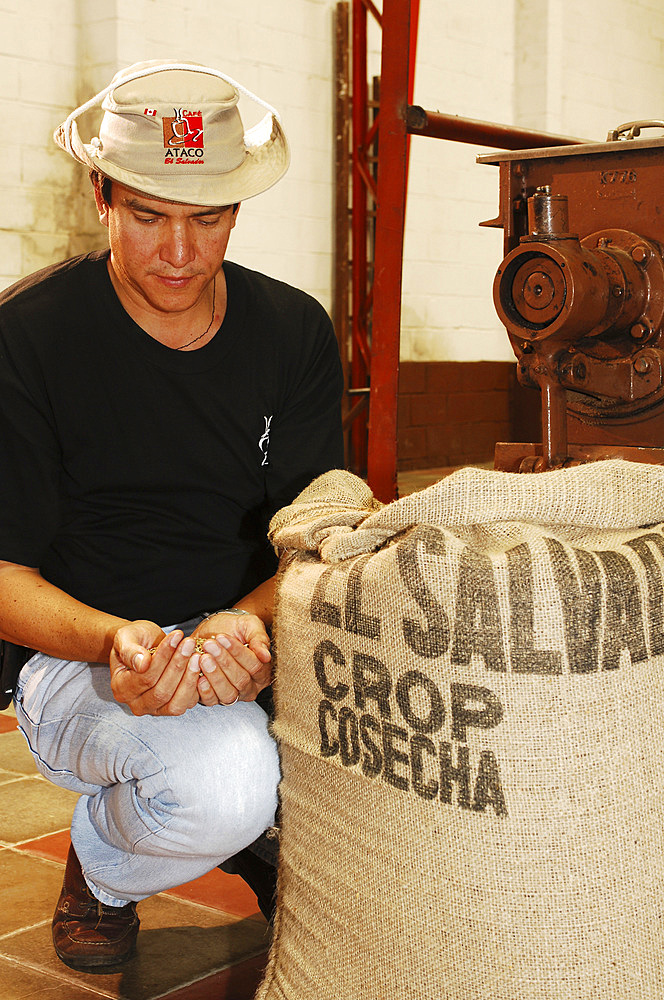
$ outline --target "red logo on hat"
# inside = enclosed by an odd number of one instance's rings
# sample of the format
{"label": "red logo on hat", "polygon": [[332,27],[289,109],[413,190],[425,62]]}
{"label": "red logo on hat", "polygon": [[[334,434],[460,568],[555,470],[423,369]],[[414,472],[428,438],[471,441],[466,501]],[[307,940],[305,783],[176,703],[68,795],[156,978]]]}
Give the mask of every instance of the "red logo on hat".
{"label": "red logo on hat", "polygon": [[175,113],[174,117],[163,117],[164,148],[168,149],[182,149],[186,148],[203,149],[204,145],[202,112],[191,112],[184,109],[174,109]]}

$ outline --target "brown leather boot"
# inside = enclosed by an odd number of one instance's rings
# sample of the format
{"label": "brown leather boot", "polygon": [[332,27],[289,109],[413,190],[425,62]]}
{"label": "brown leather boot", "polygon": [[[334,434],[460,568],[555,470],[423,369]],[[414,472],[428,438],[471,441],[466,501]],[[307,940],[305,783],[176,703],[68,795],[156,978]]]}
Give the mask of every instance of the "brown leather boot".
{"label": "brown leather boot", "polygon": [[87,886],[74,847],[70,846],[62,889],[55,911],[52,924],[52,933],[55,950],[59,958],[68,966],[76,970],[94,973],[107,971],[109,967],[121,965],[134,955],[139,922],[134,901],[119,908],[103,904],[94,897]]}

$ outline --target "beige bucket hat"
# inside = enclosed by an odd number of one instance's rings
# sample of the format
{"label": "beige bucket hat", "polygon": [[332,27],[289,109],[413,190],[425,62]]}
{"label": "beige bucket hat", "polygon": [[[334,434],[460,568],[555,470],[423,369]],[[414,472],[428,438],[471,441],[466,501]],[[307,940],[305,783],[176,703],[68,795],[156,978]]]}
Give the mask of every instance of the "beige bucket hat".
{"label": "beige bucket hat", "polygon": [[[151,61],[137,63],[117,73],[108,87],[70,114],[54,133],[54,141],[77,160],[132,189],[160,199],[187,204],[219,207],[244,200],[267,190],[283,176],[290,162],[289,148],[277,111],[220,71],[196,63]],[[86,112],[101,105],[104,113],[98,136],[84,143],[78,132],[77,119]],[[237,107],[241,93],[269,112],[253,127],[245,131]]]}

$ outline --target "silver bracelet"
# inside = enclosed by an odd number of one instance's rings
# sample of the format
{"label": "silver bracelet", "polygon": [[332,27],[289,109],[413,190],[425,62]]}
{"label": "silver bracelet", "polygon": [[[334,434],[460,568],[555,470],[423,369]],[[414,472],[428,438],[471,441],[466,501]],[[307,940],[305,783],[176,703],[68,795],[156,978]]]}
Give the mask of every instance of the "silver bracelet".
{"label": "silver bracelet", "polygon": [[216,611],[211,613],[205,614],[204,618],[207,619],[219,614],[248,615],[252,613],[243,609],[237,608],[227,608],[225,609],[220,609]]}

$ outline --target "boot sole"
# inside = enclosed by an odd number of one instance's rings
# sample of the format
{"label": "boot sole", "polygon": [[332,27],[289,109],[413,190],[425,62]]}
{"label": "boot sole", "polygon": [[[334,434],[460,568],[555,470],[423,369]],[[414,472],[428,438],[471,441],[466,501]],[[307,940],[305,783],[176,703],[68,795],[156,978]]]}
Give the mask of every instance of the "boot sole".
{"label": "boot sole", "polygon": [[111,971],[128,963],[136,955],[136,946],[135,944],[125,956],[111,959],[107,956],[71,956],[62,952],[57,947],[53,947],[57,956],[65,965],[74,970],[94,974],[102,974]]}

